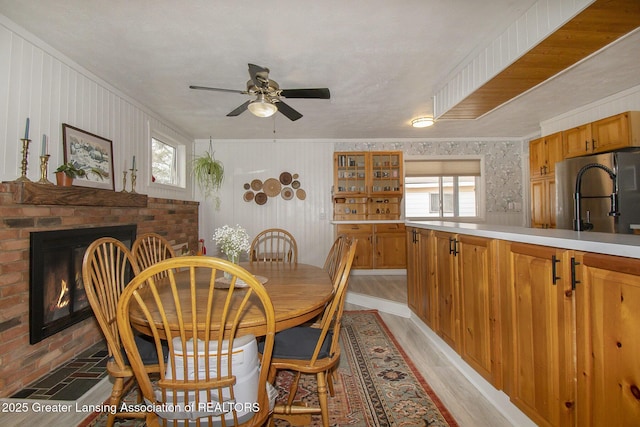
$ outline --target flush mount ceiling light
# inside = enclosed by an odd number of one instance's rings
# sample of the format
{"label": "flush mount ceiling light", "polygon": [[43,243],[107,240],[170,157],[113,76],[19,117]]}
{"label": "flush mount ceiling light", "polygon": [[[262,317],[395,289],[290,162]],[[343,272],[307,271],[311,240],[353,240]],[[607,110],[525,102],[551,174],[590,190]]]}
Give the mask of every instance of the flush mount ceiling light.
{"label": "flush mount ceiling light", "polygon": [[418,117],[420,118],[413,119],[411,122],[412,127],[418,128],[422,128],[431,126],[435,123],[434,122],[433,118],[429,117]]}
{"label": "flush mount ceiling light", "polygon": [[252,114],[259,117],[269,117],[276,113],[279,109],[275,105],[267,100],[266,99],[264,94],[259,94],[256,100],[252,101],[247,107]]}

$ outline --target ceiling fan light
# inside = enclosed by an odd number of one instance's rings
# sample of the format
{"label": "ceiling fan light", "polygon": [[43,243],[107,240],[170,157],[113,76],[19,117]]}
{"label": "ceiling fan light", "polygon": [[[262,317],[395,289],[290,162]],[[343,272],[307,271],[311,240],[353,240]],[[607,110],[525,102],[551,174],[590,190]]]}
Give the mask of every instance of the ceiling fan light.
{"label": "ceiling fan light", "polygon": [[273,115],[278,111],[277,107],[273,103],[266,101],[264,96],[262,93],[258,98],[250,103],[247,107],[249,111],[253,114],[258,117],[269,117]]}
{"label": "ceiling fan light", "polygon": [[429,117],[420,117],[412,120],[411,123],[412,127],[418,128],[422,128],[431,126],[435,123],[434,122],[433,118]]}

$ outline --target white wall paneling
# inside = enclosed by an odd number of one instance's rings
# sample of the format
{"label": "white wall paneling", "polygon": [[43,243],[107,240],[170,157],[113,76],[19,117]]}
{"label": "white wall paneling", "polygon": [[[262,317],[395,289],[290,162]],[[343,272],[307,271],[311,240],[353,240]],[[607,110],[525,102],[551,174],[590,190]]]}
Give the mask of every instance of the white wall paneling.
{"label": "white wall paneling", "polygon": [[192,141],[185,133],[172,128],[167,122],[78,65],[63,55],[2,18],[0,22],[0,110],[0,148],[2,169],[0,173],[0,181],[11,181],[20,176],[21,148],[20,138],[24,136],[26,118],[30,117],[30,136],[31,142],[28,159],[28,177],[36,182],[40,177],[39,163],[42,135],[47,134],[49,141],[49,179],[53,181],[53,170],[63,162],[62,123],[66,123],[113,141],[115,182],[116,191],[122,190],[122,172],[125,161],[131,168],[131,158],[135,154],[139,166],[136,188],[138,192],[152,196],[186,200],[192,197],[192,188],[178,189],[150,185],[150,179],[145,179],[150,173],[148,146],[150,126],[187,145],[187,158],[191,157]]}
{"label": "white wall paneling", "polygon": [[[219,141],[213,140],[213,155],[225,165],[225,178],[219,194],[221,202],[220,210],[216,212],[214,200],[201,201],[200,214],[200,238],[204,239],[208,255],[217,255],[217,249],[212,237],[215,228],[226,224],[232,226],[238,224],[247,229],[251,238],[264,229],[276,227],[286,229],[294,235],[298,244],[300,262],[322,266],[334,237],[334,231],[331,222],[331,188],[333,177],[332,159],[333,143],[286,141]],[[294,199],[288,200],[279,197],[268,198],[266,205],[243,201],[244,184],[256,179],[263,181],[269,178],[278,178],[283,171],[299,174],[299,181],[307,196],[305,200]],[[197,155],[209,150],[209,140],[196,140],[195,151]],[[196,200],[204,199],[196,188]]]}

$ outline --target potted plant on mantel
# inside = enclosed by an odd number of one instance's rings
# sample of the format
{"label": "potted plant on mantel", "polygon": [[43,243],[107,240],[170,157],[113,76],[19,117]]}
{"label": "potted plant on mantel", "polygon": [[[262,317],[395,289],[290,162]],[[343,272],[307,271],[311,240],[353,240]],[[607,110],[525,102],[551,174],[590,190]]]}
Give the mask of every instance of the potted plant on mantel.
{"label": "potted plant on mantel", "polygon": [[74,178],[79,177],[85,177],[88,173],[92,173],[98,176],[102,180],[106,176],[105,172],[100,169],[96,168],[91,168],[85,169],[77,166],[72,162],[68,162],[59,166],[55,171],[57,184],[59,186],[71,186]]}

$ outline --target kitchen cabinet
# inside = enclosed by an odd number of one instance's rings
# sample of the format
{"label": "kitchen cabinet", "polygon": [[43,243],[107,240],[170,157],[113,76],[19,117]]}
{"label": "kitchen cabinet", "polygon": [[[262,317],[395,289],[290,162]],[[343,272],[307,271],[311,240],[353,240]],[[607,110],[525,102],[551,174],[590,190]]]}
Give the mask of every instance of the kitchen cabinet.
{"label": "kitchen cabinet", "polygon": [[640,365],[638,359],[640,352],[640,341],[638,337],[640,326],[640,260],[621,257],[586,253],[577,255],[576,311],[577,339],[577,425],[582,427],[613,426],[637,426],[640,419]]}
{"label": "kitchen cabinet", "polygon": [[494,384],[500,382],[499,359],[499,343],[496,330],[496,316],[498,312],[497,295],[497,283],[495,249],[496,244],[495,240],[465,235],[458,235],[458,260],[457,264],[459,284],[460,312],[460,354],[465,361],[488,381]]}
{"label": "kitchen cabinet", "polygon": [[507,257],[506,280],[502,282],[504,302],[509,307],[503,307],[506,318],[502,320],[506,327],[503,333],[510,334],[506,339],[507,347],[503,349],[505,390],[515,404],[539,426],[573,426],[575,403],[575,366],[573,360],[573,306],[570,275],[570,251],[555,248],[519,243],[509,243]]}
{"label": "kitchen cabinet", "polygon": [[378,152],[334,152],[334,183],[333,190],[334,220],[392,220],[399,219],[401,215],[400,210],[404,184],[403,161],[403,151],[382,151]]}
{"label": "kitchen cabinet", "polygon": [[458,311],[460,306],[459,301],[456,262],[456,257],[458,249],[458,245],[455,234],[437,231],[433,231],[435,251],[434,252],[435,259],[434,260],[435,280],[438,285],[437,300],[437,327],[436,331],[441,338],[450,346],[459,353],[460,316]]}
{"label": "kitchen cabinet", "polygon": [[437,283],[434,279],[434,270],[431,262],[433,250],[431,232],[427,230],[417,228],[409,227],[406,232],[407,251],[407,280],[408,292],[407,292],[409,308],[432,329],[436,330],[437,325],[436,320],[436,309]]}
{"label": "kitchen cabinet", "polygon": [[555,209],[555,164],[563,160],[562,132],[553,134],[530,141],[529,146],[530,168],[531,212],[531,226],[535,228],[555,228],[556,223],[555,218],[556,214]]}
{"label": "kitchen cabinet", "polygon": [[337,229],[337,235],[343,234],[357,238],[358,242],[355,256],[352,268],[357,269],[402,269],[406,268],[406,249],[405,226],[401,223],[367,224],[362,224],[338,224]]}
{"label": "kitchen cabinet", "polygon": [[531,212],[531,227],[536,228],[556,228],[556,198],[555,177],[543,177],[530,180]]}
{"label": "kitchen cabinet", "polygon": [[636,111],[629,111],[563,131],[563,145],[564,157],[568,158],[611,151],[634,146],[640,146],[640,112]]}
{"label": "kitchen cabinet", "polygon": [[555,172],[555,163],[563,160],[562,132],[557,133],[533,140],[529,141],[529,150],[530,174],[531,178],[546,176],[553,176]]}
{"label": "kitchen cabinet", "polygon": [[358,239],[356,251],[352,265],[352,269],[373,269],[373,224],[339,224],[337,227],[337,235],[345,235]]}

